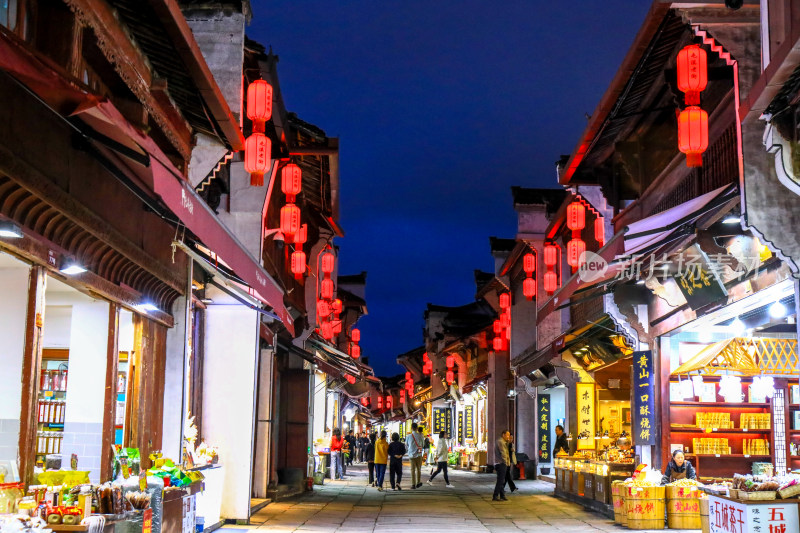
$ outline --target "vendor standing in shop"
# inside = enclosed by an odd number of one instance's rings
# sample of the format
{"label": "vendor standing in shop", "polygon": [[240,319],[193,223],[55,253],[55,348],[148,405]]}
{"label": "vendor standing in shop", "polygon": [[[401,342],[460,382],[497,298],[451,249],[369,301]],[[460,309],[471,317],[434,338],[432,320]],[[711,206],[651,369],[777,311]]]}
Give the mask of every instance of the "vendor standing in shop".
{"label": "vendor standing in shop", "polygon": [[696,471],[689,461],[685,459],[684,451],[677,449],[672,454],[672,459],[668,464],[660,484],[664,485],[682,479],[696,479]]}
{"label": "vendor standing in shop", "polygon": [[556,434],[557,438],[554,445],[552,452],[552,457],[554,457],[558,454],[562,452],[568,455],[570,453],[568,440],[564,430],[563,426],[557,425],[555,429]]}

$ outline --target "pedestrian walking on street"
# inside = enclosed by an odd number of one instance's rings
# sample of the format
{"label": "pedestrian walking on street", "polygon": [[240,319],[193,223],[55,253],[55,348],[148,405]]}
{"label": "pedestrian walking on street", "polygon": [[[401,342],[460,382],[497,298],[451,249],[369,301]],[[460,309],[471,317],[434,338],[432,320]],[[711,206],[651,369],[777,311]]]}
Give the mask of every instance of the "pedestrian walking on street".
{"label": "pedestrian walking on street", "polygon": [[403,457],[407,451],[406,447],[400,440],[400,436],[396,431],[392,435],[392,441],[388,447],[390,478],[390,483],[393,490],[402,490],[400,485],[402,477]]}
{"label": "pedestrian walking on street", "polygon": [[347,465],[352,466],[355,458],[356,450],[356,441],[353,430],[350,430],[346,438],[349,445],[349,453],[347,457]]}
{"label": "pedestrian walking on street", "polygon": [[376,444],[377,434],[373,432],[370,435],[369,441],[365,449],[365,459],[367,463],[368,467],[369,475],[369,486],[375,486],[374,468],[375,446]]}
{"label": "pedestrian walking on street", "polygon": [[383,491],[383,486],[388,460],[388,449],[387,432],[383,429],[375,445],[375,457],[374,457],[376,476],[376,485],[379,491]]}
{"label": "pedestrian walking on street", "polygon": [[511,463],[509,452],[510,432],[505,430],[495,444],[495,464],[494,466],[497,478],[493,496],[493,501],[507,501],[504,491],[507,471],[510,467]]}
{"label": "pedestrian walking on street", "polygon": [[425,459],[426,464],[430,465],[433,464],[431,436],[429,433],[425,438],[423,445],[423,455]]}
{"label": "pedestrian walking on street", "polygon": [[419,488],[422,484],[421,479],[421,468],[423,459],[422,455],[425,438],[422,433],[423,429],[415,422],[411,425],[411,432],[406,438],[406,446],[410,462],[411,474],[411,489]]}
{"label": "pedestrian walking on street", "polygon": [[443,476],[447,487],[452,489],[453,485],[449,483],[448,472],[448,444],[445,431],[440,431],[439,438],[436,446],[435,457],[437,468],[431,475],[426,484],[431,485],[433,480],[439,472],[443,472]]}
{"label": "pedestrian walking on street", "polygon": [[334,428],[331,439],[330,446],[330,459],[331,467],[330,474],[332,480],[341,479],[343,475],[342,468],[343,464],[341,455],[342,455],[343,440],[341,437],[341,432],[339,428]]}
{"label": "pedestrian walking on street", "polygon": [[513,477],[514,467],[517,463],[517,459],[515,451],[514,437],[513,434],[509,434],[510,439],[508,443],[509,455],[510,461],[510,465],[507,470],[506,477],[506,483],[508,484],[511,494],[519,489],[514,482]]}

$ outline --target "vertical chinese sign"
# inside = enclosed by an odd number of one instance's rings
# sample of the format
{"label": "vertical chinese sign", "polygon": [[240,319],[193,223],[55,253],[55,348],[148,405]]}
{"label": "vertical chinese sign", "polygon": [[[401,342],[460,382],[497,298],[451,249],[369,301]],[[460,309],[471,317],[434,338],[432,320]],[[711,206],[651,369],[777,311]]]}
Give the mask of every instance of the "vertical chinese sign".
{"label": "vertical chinese sign", "polygon": [[595,383],[576,383],[576,396],[578,441],[577,448],[579,450],[595,449]]}
{"label": "vertical chinese sign", "polygon": [[550,439],[551,415],[550,394],[539,394],[537,398],[537,422],[539,438],[539,456],[541,464],[551,464],[551,459],[550,452],[551,448]]}
{"label": "vertical chinese sign", "polygon": [[452,416],[450,408],[433,408],[434,428],[434,432],[436,436],[442,431],[446,431],[447,438],[451,438],[451,432]]}
{"label": "vertical chinese sign", "polygon": [[652,445],[656,444],[655,427],[655,415],[654,404],[655,378],[653,356],[652,351],[633,352],[633,392],[634,396],[633,417],[633,440],[636,445]]}
{"label": "vertical chinese sign", "polygon": [[464,418],[465,432],[464,436],[466,440],[475,440],[474,429],[474,405],[466,405],[464,409]]}
{"label": "vertical chinese sign", "polygon": [[464,415],[463,411],[458,411],[458,425],[457,442],[463,445],[464,435],[464,425],[463,423],[464,419]]}

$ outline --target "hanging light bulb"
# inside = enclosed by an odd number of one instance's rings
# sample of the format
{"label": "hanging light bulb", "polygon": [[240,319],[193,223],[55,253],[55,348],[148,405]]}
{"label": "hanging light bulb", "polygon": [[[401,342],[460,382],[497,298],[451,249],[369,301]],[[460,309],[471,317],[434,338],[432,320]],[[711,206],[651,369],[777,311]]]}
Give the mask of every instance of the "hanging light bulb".
{"label": "hanging light bulb", "polygon": [[779,301],[774,302],[769,308],[769,315],[773,318],[779,319],[780,318],[784,318],[787,313],[786,307]]}
{"label": "hanging light bulb", "polygon": [[743,335],[746,331],[746,327],[744,323],[738,317],[733,320],[729,326],[729,329],[732,334],[737,337]]}

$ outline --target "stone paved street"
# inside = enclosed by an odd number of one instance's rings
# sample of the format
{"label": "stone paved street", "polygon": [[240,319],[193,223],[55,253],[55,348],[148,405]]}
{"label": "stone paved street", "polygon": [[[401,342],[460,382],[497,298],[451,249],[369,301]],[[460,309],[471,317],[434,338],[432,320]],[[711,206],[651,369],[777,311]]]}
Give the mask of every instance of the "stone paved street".
{"label": "stone paved street", "polygon": [[[252,517],[250,529],[255,528],[282,531],[304,531],[350,533],[439,533],[443,531],[457,531],[461,533],[511,533],[557,531],[567,531],[576,533],[629,531],[603,516],[585,510],[580,506],[554,498],[551,484],[540,481],[519,481],[520,491],[508,495],[509,502],[492,502],[494,476],[456,471],[449,476],[455,488],[446,488],[440,474],[432,485],[415,490],[408,489],[410,480],[407,464],[404,473],[405,490],[380,492],[367,486],[365,468],[358,466],[348,468],[348,479],[344,481],[327,481],[323,487],[315,486],[314,492],[298,498],[268,505]],[[423,467],[423,477],[430,469]],[[230,529],[243,529],[241,525]]]}

